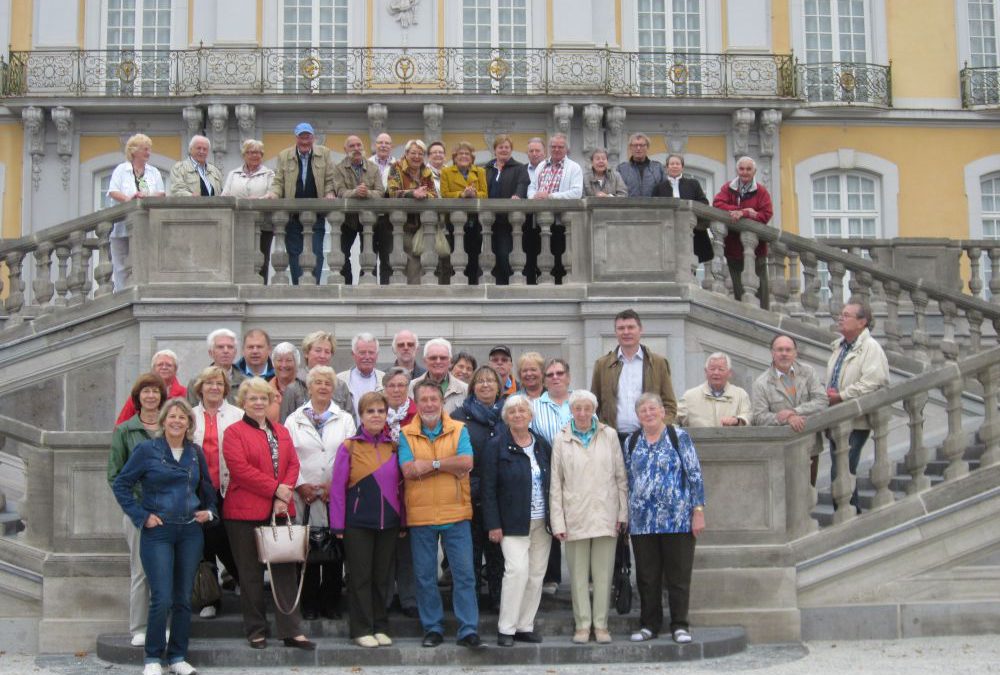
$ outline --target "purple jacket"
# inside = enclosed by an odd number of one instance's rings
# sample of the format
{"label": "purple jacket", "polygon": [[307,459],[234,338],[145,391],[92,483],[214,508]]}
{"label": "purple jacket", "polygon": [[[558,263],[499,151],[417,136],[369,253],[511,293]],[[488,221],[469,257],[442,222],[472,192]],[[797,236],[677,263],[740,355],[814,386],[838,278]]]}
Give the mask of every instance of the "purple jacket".
{"label": "purple jacket", "polygon": [[341,444],[336,455],[330,490],[329,512],[331,530],[341,534],[345,528],[359,528],[380,530],[405,526],[402,474],[399,465],[396,445],[387,430],[383,430],[377,437],[372,437],[362,426],[358,433]]}

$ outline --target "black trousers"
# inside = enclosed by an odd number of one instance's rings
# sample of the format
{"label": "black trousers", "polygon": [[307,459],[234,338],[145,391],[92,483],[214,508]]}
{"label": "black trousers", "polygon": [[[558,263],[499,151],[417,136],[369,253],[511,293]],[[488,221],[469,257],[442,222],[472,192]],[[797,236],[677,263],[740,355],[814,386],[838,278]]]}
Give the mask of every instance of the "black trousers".
{"label": "black trousers", "polygon": [[346,561],[349,572],[348,579],[349,629],[351,639],[388,631],[387,602],[388,582],[395,563],[395,554],[399,532],[398,528],[379,530],[363,528],[346,528],[344,535],[344,545]]}
{"label": "black trousers", "polygon": [[303,612],[318,613],[325,611],[339,612],[341,592],[343,584],[343,562],[324,562],[322,563],[307,563],[306,568],[301,602]]}
{"label": "black trousers", "polygon": [[[759,285],[757,295],[761,309],[769,310],[769,281],[767,273],[767,257],[755,258],[755,270],[758,277]],[[742,273],[744,269],[744,260],[727,260],[727,265],[729,270],[733,288],[734,296],[737,301],[742,301],[743,290],[742,277]]]}
{"label": "black trousers", "polygon": [[[482,594],[482,588],[485,583],[490,602],[493,607],[499,607],[504,569],[504,560],[501,545],[489,541],[483,522],[481,505],[474,504],[472,524],[473,560],[477,598]],[[482,564],[485,556],[485,566]]]}
{"label": "black trousers", "polygon": [[[239,576],[236,564],[233,557],[226,529],[220,520],[204,528],[204,541],[203,560],[208,561],[217,572],[216,558],[220,561],[238,585]],[[222,513],[224,500],[220,492],[216,491],[216,502],[218,509],[218,513]],[[221,599],[212,605],[218,610],[221,609]]]}
{"label": "black trousers", "polygon": [[[379,216],[373,228],[373,248],[378,258],[379,272],[379,284],[388,285],[392,272],[390,258],[392,250],[392,225],[386,216]],[[349,216],[341,226],[340,237],[340,248],[344,258],[344,264],[341,269],[346,284],[351,285],[354,279],[351,258],[351,250],[354,240],[360,236],[360,223],[356,216]],[[364,240],[361,236],[361,251],[364,252]]]}
{"label": "black trousers", "polygon": [[662,596],[664,580],[666,581],[671,632],[679,628],[688,629],[688,616],[690,589],[696,539],[690,532],[665,534],[631,535],[640,605],[640,625],[658,635],[662,629],[663,617]]}

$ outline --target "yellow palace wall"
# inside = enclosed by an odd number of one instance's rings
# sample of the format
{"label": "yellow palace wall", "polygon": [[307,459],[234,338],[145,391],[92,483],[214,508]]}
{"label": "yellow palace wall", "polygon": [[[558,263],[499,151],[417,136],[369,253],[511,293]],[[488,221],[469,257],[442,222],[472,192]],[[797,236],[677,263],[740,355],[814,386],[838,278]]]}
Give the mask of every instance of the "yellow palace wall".
{"label": "yellow palace wall", "polygon": [[[947,0],[886,0],[887,39],[892,70],[892,94],[895,99],[934,99],[957,98],[960,92],[959,78],[957,33],[955,29],[955,2]],[[919,11],[914,11],[919,3]]]}

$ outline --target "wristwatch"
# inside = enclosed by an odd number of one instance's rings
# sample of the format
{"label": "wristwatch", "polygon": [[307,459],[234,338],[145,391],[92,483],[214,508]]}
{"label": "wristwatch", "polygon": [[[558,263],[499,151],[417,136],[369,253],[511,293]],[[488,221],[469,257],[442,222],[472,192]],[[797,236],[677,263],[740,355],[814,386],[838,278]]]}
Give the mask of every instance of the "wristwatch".
{"label": "wristwatch", "polygon": [[440,470],[441,465],[441,461],[436,459],[432,461],[432,468],[435,470]]}

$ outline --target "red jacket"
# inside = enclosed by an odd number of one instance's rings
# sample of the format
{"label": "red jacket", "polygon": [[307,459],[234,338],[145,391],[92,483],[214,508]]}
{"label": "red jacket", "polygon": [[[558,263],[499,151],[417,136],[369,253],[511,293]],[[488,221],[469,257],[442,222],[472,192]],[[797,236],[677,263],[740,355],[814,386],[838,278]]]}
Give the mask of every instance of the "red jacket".
{"label": "red jacket", "polygon": [[[713,200],[713,207],[729,211],[750,208],[757,210],[757,217],[751,218],[763,224],[768,224],[773,215],[773,208],[771,198],[765,187],[754,180],[755,189],[749,193],[741,200],[737,186],[739,178],[723,186]],[[726,259],[732,260],[743,260],[743,246],[740,240],[740,232],[731,229],[724,241]],[[760,242],[755,249],[755,255],[759,258],[767,255],[767,242]]]}
{"label": "red jacket", "polygon": [[[275,478],[271,454],[265,432],[245,415],[242,420],[227,427],[223,440],[223,454],[230,473],[230,480],[223,509],[223,519],[230,520],[261,521],[270,519],[275,493],[280,483],[295,488],[299,473],[299,460],[288,431],[280,424],[272,424],[271,428],[278,441],[279,455],[278,478]],[[294,516],[294,500],[288,503],[289,516]]]}
{"label": "red jacket", "polygon": [[[135,408],[130,396],[123,406],[115,423],[116,426],[133,417],[138,412]],[[175,376],[173,381],[168,387],[168,398],[185,398],[187,394],[187,388],[181,384]]]}

